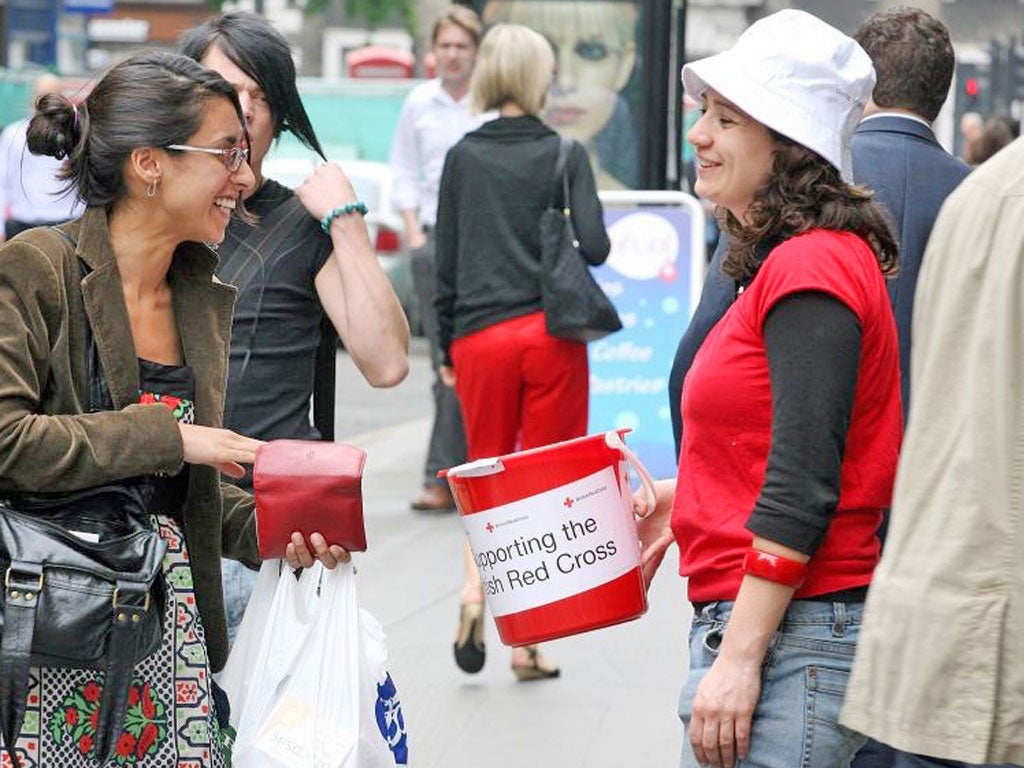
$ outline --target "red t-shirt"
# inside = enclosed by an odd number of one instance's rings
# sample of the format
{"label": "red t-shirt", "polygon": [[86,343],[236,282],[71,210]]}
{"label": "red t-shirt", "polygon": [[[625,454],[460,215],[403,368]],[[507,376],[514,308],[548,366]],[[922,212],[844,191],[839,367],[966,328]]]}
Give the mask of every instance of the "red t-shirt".
{"label": "red t-shirt", "polygon": [[745,526],[762,489],[771,442],[772,406],[771,386],[763,333],[764,320],[777,302],[791,294],[809,291],[827,293],[854,311],[861,329],[861,351],[853,405],[840,474],[840,499],[824,540],[809,564],[808,578],[795,597],[810,597],[869,584],[880,553],[876,533],[883,509],[889,506],[902,430],[897,332],[886,285],[873,252],[861,238],[849,232],[814,230],[785,241],[771,252],[752,282],[710,332],[685,379],[681,406],[684,426],[671,526],[680,549],[680,574],[689,578],[689,599],[694,602],[735,599],[743,577],[742,560],[754,536]]}

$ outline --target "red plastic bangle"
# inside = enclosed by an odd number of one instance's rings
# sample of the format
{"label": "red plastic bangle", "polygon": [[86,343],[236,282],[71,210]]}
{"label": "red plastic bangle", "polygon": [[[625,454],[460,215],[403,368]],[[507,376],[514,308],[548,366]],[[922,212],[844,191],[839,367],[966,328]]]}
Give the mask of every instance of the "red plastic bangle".
{"label": "red plastic bangle", "polygon": [[791,559],[751,548],[746,554],[743,563],[743,571],[748,574],[790,587],[798,589],[804,582],[808,568],[806,564]]}

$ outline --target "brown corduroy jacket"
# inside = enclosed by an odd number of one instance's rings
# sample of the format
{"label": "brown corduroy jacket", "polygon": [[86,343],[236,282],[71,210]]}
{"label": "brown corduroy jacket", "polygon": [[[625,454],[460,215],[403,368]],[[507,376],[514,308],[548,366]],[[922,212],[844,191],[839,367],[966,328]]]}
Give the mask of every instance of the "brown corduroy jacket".
{"label": "brown corduroy jacket", "polygon": [[[61,226],[77,243],[77,249],[51,228],[26,231],[0,248],[0,491],[58,492],[84,488],[138,475],[179,472],[183,465],[183,445],[171,410],[160,404],[139,405],[138,363],[119,273],[110,241],[106,214],[103,208],[89,208],[80,220]],[[204,465],[191,465],[184,511],[184,528],[198,605],[214,671],[224,666],[228,648],[220,572],[220,554],[258,566],[253,502],[250,495],[221,481],[216,469]],[[176,251],[168,277],[184,358],[195,376],[195,420],[200,425],[221,426],[234,289],[214,281],[215,256],[204,244],[182,243]],[[89,413],[85,317],[90,325],[115,410]],[[83,280],[79,258],[87,265],[88,274]]]}

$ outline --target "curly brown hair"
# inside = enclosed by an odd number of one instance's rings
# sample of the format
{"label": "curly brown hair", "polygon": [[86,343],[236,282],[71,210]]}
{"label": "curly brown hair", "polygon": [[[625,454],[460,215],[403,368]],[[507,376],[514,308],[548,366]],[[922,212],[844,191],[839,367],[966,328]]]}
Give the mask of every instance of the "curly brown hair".
{"label": "curly brown hair", "polygon": [[817,228],[852,232],[865,240],[875,254],[883,275],[894,276],[898,269],[898,246],[886,213],[874,200],[871,190],[844,182],[835,167],[813,151],[773,131],[776,144],[769,178],[756,192],[747,213],[749,224],[744,225],[728,210],[719,208],[720,225],[730,238],[722,268],[725,273],[736,280],[747,280],[755,275],[765,255],[759,248],[762,243],[778,242]]}

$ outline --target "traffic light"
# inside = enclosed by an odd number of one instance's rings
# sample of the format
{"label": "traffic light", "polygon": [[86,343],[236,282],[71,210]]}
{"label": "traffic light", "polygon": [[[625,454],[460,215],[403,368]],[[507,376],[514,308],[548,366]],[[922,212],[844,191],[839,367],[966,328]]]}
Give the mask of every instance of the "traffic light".
{"label": "traffic light", "polygon": [[[953,95],[954,123],[957,126],[961,125],[962,118],[967,113],[990,114],[993,108],[993,95],[991,85],[989,63],[959,60],[955,67]],[[962,155],[964,151],[962,135],[958,129],[954,134],[954,148],[956,153]]]}
{"label": "traffic light", "polygon": [[991,95],[991,112],[1007,111],[1007,105],[1009,88],[1008,83],[1008,69],[1006,61],[1007,47],[994,40],[988,44],[989,64],[989,79]]}
{"label": "traffic light", "polygon": [[976,102],[980,90],[977,77],[971,76],[965,82],[965,92],[968,98]]}
{"label": "traffic light", "polygon": [[1011,38],[1010,44],[1006,50],[1007,90],[1007,100],[1011,103],[1024,101],[1024,49],[1017,47],[1015,38]]}
{"label": "traffic light", "polygon": [[987,95],[987,76],[983,78],[987,73],[982,72],[982,65],[971,62],[957,62],[955,76],[956,84],[956,111],[960,114],[967,112],[984,112],[983,95]]}

